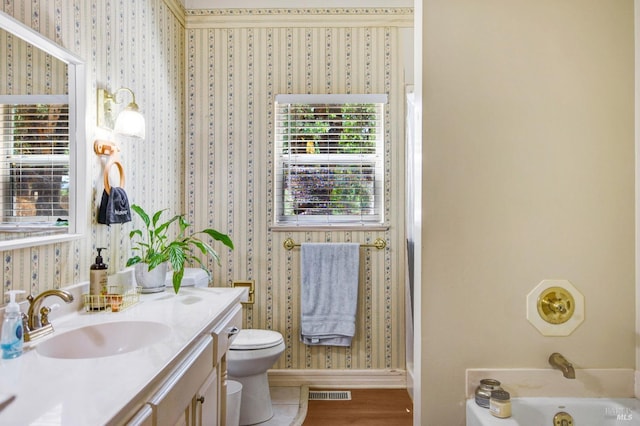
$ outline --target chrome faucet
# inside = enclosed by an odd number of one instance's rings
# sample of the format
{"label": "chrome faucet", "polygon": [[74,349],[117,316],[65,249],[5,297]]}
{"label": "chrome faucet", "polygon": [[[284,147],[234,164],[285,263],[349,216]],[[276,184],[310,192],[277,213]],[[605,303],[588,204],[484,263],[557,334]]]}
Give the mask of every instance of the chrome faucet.
{"label": "chrome faucet", "polygon": [[71,303],[74,299],[72,294],[67,291],[59,289],[50,289],[43,292],[36,296],[30,295],[26,298],[29,302],[29,306],[27,314],[23,314],[24,342],[32,341],[49,334],[53,332],[53,327],[48,318],[48,314],[51,312],[51,308],[44,306],[41,307],[43,300],[49,296],[57,296],[67,303]]}
{"label": "chrome faucet", "polygon": [[555,352],[550,355],[549,359],[549,363],[553,368],[558,369],[562,371],[564,377],[570,379],[575,379],[575,371],[573,365],[569,362],[567,360],[564,356],[559,353]]}

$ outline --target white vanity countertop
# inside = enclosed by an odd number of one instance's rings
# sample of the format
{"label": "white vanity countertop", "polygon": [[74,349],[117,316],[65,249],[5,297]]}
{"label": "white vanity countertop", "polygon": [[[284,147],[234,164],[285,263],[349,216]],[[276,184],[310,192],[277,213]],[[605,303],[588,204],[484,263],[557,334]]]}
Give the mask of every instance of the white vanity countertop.
{"label": "white vanity countertop", "polygon": [[[16,399],[0,412],[0,425],[95,425],[104,424],[118,417],[118,413],[161,373],[172,367],[181,354],[197,342],[199,337],[208,334],[212,326],[221,320],[232,307],[239,303],[245,289],[221,288],[195,288],[183,287],[177,296],[171,288],[164,292],[150,295],[141,295],[139,303],[121,312],[113,313],[109,312],[91,313],[82,310],[51,319],[56,332],[33,343],[26,343],[23,355],[15,359],[7,360],[0,359],[0,395],[15,395]],[[168,325],[171,329],[169,335],[156,343],[128,353],[100,358],[82,359],[59,359],[42,356],[34,349],[39,343],[65,331],[92,324],[117,321],[154,321]],[[51,297],[50,303],[64,303]]]}

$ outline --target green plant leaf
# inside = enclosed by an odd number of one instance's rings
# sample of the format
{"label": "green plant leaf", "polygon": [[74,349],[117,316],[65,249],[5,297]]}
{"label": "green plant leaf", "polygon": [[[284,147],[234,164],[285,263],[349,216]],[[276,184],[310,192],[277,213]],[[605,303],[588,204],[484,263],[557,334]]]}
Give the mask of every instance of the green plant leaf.
{"label": "green plant leaf", "polygon": [[167,250],[168,254],[168,258],[173,267],[174,271],[184,269],[184,262],[186,261],[186,257],[184,249],[180,243],[173,242],[168,246]]}
{"label": "green plant leaf", "polygon": [[190,226],[190,225],[183,216],[180,216],[179,223],[180,231],[180,235],[183,235],[185,230]]}
{"label": "green plant leaf", "polygon": [[149,217],[142,207],[139,206],[135,204],[134,203],[131,207],[134,212],[138,214],[141,218],[145,224],[146,227],[149,227]]}
{"label": "green plant leaf", "polygon": [[129,258],[126,264],[127,267],[134,265],[141,262],[143,260],[139,257],[141,256],[134,256],[130,258]]}
{"label": "green plant leaf", "polygon": [[[173,222],[177,220],[181,217],[180,215],[176,215],[166,222],[157,227],[155,231],[156,235],[160,235],[166,232],[168,228]],[[155,222],[154,225],[155,227]]]}
{"label": "green plant leaf", "polygon": [[[153,216],[153,225],[155,228],[162,214],[166,209],[164,209],[157,211]],[[148,227],[148,224],[147,225]]]}
{"label": "green plant leaf", "polygon": [[212,250],[213,251],[209,252],[210,255],[219,266],[221,265],[221,261],[219,256],[218,253]]}
{"label": "green plant leaf", "polygon": [[214,260],[219,266],[221,265],[220,258],[217,252],[208,244],[201,241],[198,242],[193,244],[200,249],[202,253],[203,254],[211,256]]}
{"label": "green plant leaf", "polygon": [[174,270],[173,276],[172,279],[173,287],[176,294],[178,294],[180,288],[184,273],[184,269],[179,269],[181,270]]}
{"label": "green plant leaf", "polygon": [[231,249],[235,249],[232,241],[229,236],[218,231],[213,229],[205,229],[201,232],[205,233],[215,240],[218,241],[222,242],[223,244]]}
{"label": "green plant leaf", "polygon": [[[127,259],[127,266],[143,263],[148,264],[148,270],[152,270],[162,263],[169,262],[173,269],[173,278],[174,290],[178,293],[184,272],[185,264],[192,264],[197,265],[210,274],[203,259],[209,256],[220,266],[221,262],[218,254],[211,245],[197,237],[196,234],[205,233],[214,240],[219,241],[230,249],[234,248],[231,238],[227,235],[213,229],[208,229],[189,235],[185,235],[190,225],[183,215],[176,215],[165,222],[161,222],[161,216],[166,209],[160,210],[154,213],[151,220],[143,208],[137,205],[132,205],[134,212],[140,216],[145,225],[144,228],[135,229],[131,231],[129,235],[132,242],[132,251],[137,254]],[[178,229],[177,236],[170,238],[170,225],[177,221]]]}
{"label": "green plant leaf", "polygon": [[161,253],[153,253],[148,256],[148,257],[146,261],[149,265],[148,271],[149,269],[149,271],[153,269],[160,264],[165,262],[166,260],[165,256]]}
{"label": "green plant leaf", "polygon": [[196,239],[192,239],[192,244],[197,247],[200,251],[201,253],[206,255],[208,251],[213,250],[208,245],[200,240]]}
{"label": "green plant leaf", "polygon": [[192,263],[196,264],[202,269],[206,271],[209,276],[210,276],[210,272],[207,270],[206,266],[201,259],[197,257],[193,257],[192,259]]}

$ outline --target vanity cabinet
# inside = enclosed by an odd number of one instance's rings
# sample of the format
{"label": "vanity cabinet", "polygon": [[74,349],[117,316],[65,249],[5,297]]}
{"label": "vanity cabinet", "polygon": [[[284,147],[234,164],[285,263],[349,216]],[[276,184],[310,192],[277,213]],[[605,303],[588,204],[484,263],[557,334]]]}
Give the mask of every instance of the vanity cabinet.
{"label": "vanity cabinet", "polygon": [[204,336],[177,367],[166,378],[160,388],[147,402],[153,407],[154,425],[159,426],[190,425],[190,408],[195,394],[214,368],[211,361],[213,356],[213,340],[211,336]]}
{"label": "vanity cabinet", "polygon": [[226,354],[234,338],[241,328],[242,320],[242,313],[241,306],[237,305],[214,327],[210,331],[214,344],[213,361],[214,369],[194,398],[193,413],[194,426],[225,425],[226,417],[227,389],[226,385],[227,375],[227,367]]}
{"label": "vanity cabinet", "polygon": [[220,413],[219,386],[221,388],[218,373],[218,369],[216,367],[207,378],[195,397],[192,405],[193,411],[193,426],[217,425],[221,423]]}
{"label": "vanity cabinet", "polygon": [[[227,364],[225,355],[242,320],[241,302],[246,289],[185,287],[177,294],[161,292],[141,295],[139,302],[120,313],[102,312],[87,312],[82,309],[82,294],[87,293],[88,283],[82,283],[70,289],[75,298],[65,315],[53,318],[56,330],[53,335],[40,341],[27,343],[25,351],[18,361],[20,380],[16,380],[16,360],[0,360],[0,392],[15,394],[15,400],[0,411],[0,425],[19,425],[49,423],[55,406],[56,423],[62,426],[89,425],[121,426],[202,425],[224,425],[225,417]],[[113,355],[81,358],[59,358],[42,351],[40,345],[53,343],[61,348],[74,347],[63,339],[55,343],[54,338],[77,329],[102,330],[102,324],[119,323],[117,332],[101,333],[96,344],[104,344],[107,349],[120,345],[122,334],[137,333],[148,324],[149,336],[153,337],[154,330],[161,329],[163,334],[154,340],[145,336],[138,349]],[[66,374],[72,362],[74,374]],[[136,323],[133,329],[127,325]]]}
{"label": "vanity cabinet", "polygon": [[[143,407],[127,422],[127,426],[191,426],[195,422],[192,408],[199,395],[193,396],[205,384],[211,379],[215,380],[215,367],[212,362],[214,345],[212,336],[207,335],[201,338],[173,369],[162,379]],[[219,424],[214,422],[209,424],[214,425]],[[210,400],[215,401],[215,397]]]}
{"label": "vanity cabinet", "polygon": [[227,314],[193,345],[191,349],[181,360],[160,382],[156,389],[146,401],[146,403],[127,424],[132,425],[157,426],[201,426],[224,425],[226,417],[226,379],[227,375],[226,354],[234,337],[240,329],[242,320],[241,306],[237,305],[231,308]]}

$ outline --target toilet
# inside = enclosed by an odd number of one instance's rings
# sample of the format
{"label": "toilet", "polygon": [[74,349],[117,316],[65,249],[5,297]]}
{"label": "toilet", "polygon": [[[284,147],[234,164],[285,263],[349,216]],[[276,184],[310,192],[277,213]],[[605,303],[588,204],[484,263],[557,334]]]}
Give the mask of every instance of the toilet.
{"label": "toilet", "polygon": [[228,378],[242,383],[242,393],[240,413],[240,425],[251,425],[269,420],[273,415],[273,411],[268,383],[267,370],[272,367],[284,351],[285,347],[282,335],[278,332],[270,330],[248,329],[242,329],[238,334],[231,345],[227,355]]}

